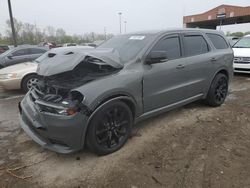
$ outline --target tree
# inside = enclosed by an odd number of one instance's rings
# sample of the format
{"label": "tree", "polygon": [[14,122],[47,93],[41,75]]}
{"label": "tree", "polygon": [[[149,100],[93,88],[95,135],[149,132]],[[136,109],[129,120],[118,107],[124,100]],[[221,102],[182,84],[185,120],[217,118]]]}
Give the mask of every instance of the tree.
{"label": "tree", "polygon": [[226,36],[231,36],[231,32],[229,31],[227,31]]}
{"label": "tree", "polygon": [[23,28],[20,35],[20,42],[25,43],[31,44],[35,44],[37,42],[36,40],[35,25],[27,23],[24,23],[23,26]]}
{"label": "tree", "polygon": [[235,33],[231,33],[231,36],[239,37],[243,37],[244,35],[244,33],[242,32],[233,32]]}
{"label": "tree", "polygon": [[[17,19],[13,18],[14,25],[17,39],[17,42],[20,36],[20,33],[22,29],[23,25],[22,22],[18,21]],[[12,37],[12,33],[10,20],[7,20],[6,23],[7,26],[6,33],[8,40],[11,41]]]}
{"label": "tree", "polygon": [[[100,40],[110,39],[114,35],[112,34],[101,34],[92,32],[90,33],[86,33],[82,35],[67,35],[67,34],[63,28],[59,28],[57,29],[52,26],[48,26],[43,29],[37,27],[36,24],[24,23],[21,22],[14,18],[14,24],[16,32],[18,42],[19,46],[21,44],[38,44],[41,42],[55,42],[60,44],[65,43],[75,43],[79,44],[88,43]],[[9,20],[7,20],[6,23],[6,35],[4,35],[4,36],[0,34],[0,43],[6,44],[10,44],[12,40],[12,38],[11,25]]]}
{"label": "tree", "polygon": [[49,36],[55,36],[55,28],[52,26],[47,26],[45,30],[46,34]]}
{"label": "tree", "polygon": [[250,35],[250,31],[246,32],[245,31],[244,35]]}
{"label": "tree", "polygon": [[60,28],[56,30],[56,42],[62,43],[63,39],[66,35],[66,32],[61,28]]}

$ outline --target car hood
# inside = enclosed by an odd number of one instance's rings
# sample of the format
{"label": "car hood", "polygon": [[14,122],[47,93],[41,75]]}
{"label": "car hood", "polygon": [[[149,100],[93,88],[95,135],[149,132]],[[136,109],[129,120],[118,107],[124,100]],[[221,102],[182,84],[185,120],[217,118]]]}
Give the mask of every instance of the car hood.
{"label": "car hood", "polygon": [[98,49],[92,48],[72,47],[64,47],[60,48],[57,48],[53,49],[48,52],[47,52],[36,60],[36,61],[40,62],[37,71],[38,75],[49,76],[69,71],[73,70],[78,64],[83,62],[83,60],[87,57],[92,57],[98,59],[102,61],[102,64],[107,64],[115,68],[122,68],[123,66],[120,60],[120,58],[119,54],[116,50],[112,49]]}
{"label": "car hood", "polygon": [[0,69],[0,74],[15,73],[22,72],[26,70],[26,69],[28,70],[33,69],[35,68],[36,70],[37,64],[38,63],[32,62],[24,62],[26,63],[22,63],[10,66]]}
{"label": "car hood", "polygon": [[233,48],[235,58],[236,57],[250,57],[250,48]]}

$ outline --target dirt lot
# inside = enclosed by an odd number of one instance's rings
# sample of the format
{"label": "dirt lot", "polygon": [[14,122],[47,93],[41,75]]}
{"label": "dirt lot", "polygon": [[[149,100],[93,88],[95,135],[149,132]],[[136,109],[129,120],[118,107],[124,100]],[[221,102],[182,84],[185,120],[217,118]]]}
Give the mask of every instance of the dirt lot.
{"label": "dirt lot", "polygon": [[[67,155],[61,155],[43,149],[28,138],[18,125],[18,114],[16,106],[21,97],[0,100],[0,187],[115,187],[127,188],[156,187],[221,188],[228,188],[233,187],[250,188],[250,76],[238,75],[234,79],[226,102],[221,108],[210,108],[198,102],[145,121],[137,125],[129,142],[119,151],[108,156],[98,157],[85,150],[75,154]],[[28,177],[24,180],[20,178]]]}

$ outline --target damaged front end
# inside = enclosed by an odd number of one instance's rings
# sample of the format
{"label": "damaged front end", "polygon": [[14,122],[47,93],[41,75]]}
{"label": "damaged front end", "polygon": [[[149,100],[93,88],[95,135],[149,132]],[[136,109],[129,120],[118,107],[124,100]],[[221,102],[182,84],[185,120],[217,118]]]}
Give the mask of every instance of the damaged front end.
{"label": "damaged front end", "polygon": [[82,102],[84,100],[84,96],[79,92],[74,90],[74,89],[92,81],[115,73],[119,71],[118,69],[106,64],[100,60],[95,58],[90,57],[86,57],[84,61],[78,65],[71,71],[69,71],[50,76],[39,76],[39,81],[37,85],[32,89],[35,94],[40,97],[38,99],[44,102],[37,102],[40,103],[51,103],[68,108],[65,110],[57,109],[53,109],[49,107],[43,107],[43,109],[52,113],[56,113],[64,115],[71,115],[77,112],[82,111],[83,113],[88,115],[89,112],[86,106],[83,105]]}
{"label": "damaged front end", "polygon": [[[75,68],[66,64],[67,69],[63,68],[64,64],[60,65],[60,69],[65,71],[61,72],[52,69],[53,65],[45,67],[45,64],[52,59],[57,60],[56,56],[58,55],[60,61],[61,57],[56,53],[47,53],[40,65],[38,69],[39,83],[30,90],[20,104],[20,124],[27,134],[36,142],[46,148],[61,153],[70,153],[79,150],[83,147],[84,139],[88,121],[91,111],[84,103],[85,96],[75,89],[98,79],[114,74],[122,69],[121,68],[113,66],[105,62],[96,55],[89,56],[91,55],[84,52],[83,59],[77,58],[79,62],[75,64]],[[61,64],[57,62],[58,66]]]}

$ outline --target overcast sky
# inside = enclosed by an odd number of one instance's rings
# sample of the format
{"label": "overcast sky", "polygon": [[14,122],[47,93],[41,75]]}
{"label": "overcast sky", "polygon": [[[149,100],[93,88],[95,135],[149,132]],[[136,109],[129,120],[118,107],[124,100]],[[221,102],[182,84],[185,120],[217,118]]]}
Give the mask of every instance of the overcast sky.
{"label": "overcast sky", "polygon": [[[86,32],[94,32],[103,33],[105,26],[108,33],[113,33],[115,34],[119,32],[119,21],[118,12],[122,12],[122,20],[127,22],[127,32],[142,30],[162,29],[172,27],[182,27],[182,21],[183,15],[198,14],[213,8],[222,4],[236,5],[241,6],[250,6],[250,0],[187,0],[173,0],[169,1],[165,0],[12,0],[12,7],[14,17],[23,22],[34,23],[41,28],[50,25],[56,28],[62,28],[69,34],[82,34]],[[4,34],[6,25],[5,21],[9,18],[7,0],[0,0],[0,32]],[[250,24],[245,24],[243,25],[223,26],[224,31],[250,31]],[[124,31],[124,26],[122,30]]]}

